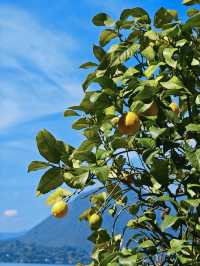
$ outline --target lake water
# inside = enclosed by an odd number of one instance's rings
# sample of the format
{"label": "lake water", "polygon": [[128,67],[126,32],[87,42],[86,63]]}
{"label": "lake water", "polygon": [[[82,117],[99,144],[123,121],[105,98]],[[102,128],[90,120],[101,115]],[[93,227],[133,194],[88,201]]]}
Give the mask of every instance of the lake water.
{"label": "lake water", "polygon": [[[0,266],[62,266],[64,265],[54,264],[27,264],[13,263],[0,263]],[[73,265],[63,264],[65,265],[63,266],[75,266]]]}

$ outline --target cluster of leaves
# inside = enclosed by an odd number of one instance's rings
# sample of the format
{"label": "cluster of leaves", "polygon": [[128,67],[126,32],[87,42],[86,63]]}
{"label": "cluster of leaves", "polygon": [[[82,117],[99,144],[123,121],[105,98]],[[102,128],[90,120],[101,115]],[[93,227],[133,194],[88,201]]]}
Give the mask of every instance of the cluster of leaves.
{"label": "cluster of leaves", "polygon": [[[29,167],[29,171],[48,168],[41,178],[37,190],[39,194],[44,194],[65,184],[77,193],[94,184],[98,184],[98,188],[90,197],[91,207],[82,214],[81,219],[88,220],[91,215],[95,213],[103,217],[104,212],[108,212],[113,218],[113,232],[108,232],[99,226],[93,230],[92,234],[89,238],[94,244],[91,266],[144,265],[197,265],[200,260],[200,127],[200,10],[190,7],[187,12],[188,18],[185,24],[181,22],[175,10],[168,10],[162,7],[156,12],[153,21],[143,8],[124,9],[119,19],[115,21],[105,13],[100,13],[93,18],[94,25],[106,27],[100,34],[99,45],[94,45],[93,50],[97,62],[87,62],[80,66],[85,69],[95,69],[89,73],[83,84],[84,96],[80,104],[72,107],[65,111],[65,116],[78,116],[77,120],[73,123],[72,128],[81,131],[85,139],[77,149],[54,138],[49,131],[43,130],[37,135],[37,143],[40,154],[48,161],[44,162],[32,162]],[[124,136],[120,134],[113,119],[129,111],[140,113],[145,112],[152,103],[156,103],[159,111],[157,116],[140,116],[141,127],[138,133],[133,136]],[[129,212],[132,217],[124,226],[124,230],[120,235],[115,233],[115,224],[123,211]],[[179,117],[168,107],[172,101],[176,101],[180,109]],[[185,5],[199,4],[199,0],[184,0]],[[127,239],[125,234],[128,230],[132,237]]]}

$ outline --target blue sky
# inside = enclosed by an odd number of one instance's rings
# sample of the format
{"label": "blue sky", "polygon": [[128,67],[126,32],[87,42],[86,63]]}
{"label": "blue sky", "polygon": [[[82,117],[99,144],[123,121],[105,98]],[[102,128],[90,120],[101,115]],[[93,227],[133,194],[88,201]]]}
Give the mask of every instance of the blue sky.
{"label": "blue sky", "polygon": [[91,19],[96,13],[104,11],[117,18],[121,9],[139,6],[146,8],[151,14],[161,6],[178,9],[183,17],[185,7],[180,6],[181,1],[177,0],[172,1],[162,0],[105,0],[79,0],[75,1],[67,0],[52,1],[48,0],[0,0],[0,104],[1,108],[0,131],[0,224],[0,232],[14,232],[27,230],[49,215],[49,210],[44,204],[44,199],[35,197],[35,189],[39,175],[35,173],[31,175],[27,175],[27,165],[31,160],[40,159],[36,149],[35,136],[40,129],[45,128],[53,132],[56,136],[75,146],[80,138],[70,128],[70,120],[64,118],[62,112],[68,106],[78,103],[82,95],[81,84],[86,73],[78,68],[80,64],[92,58],[91,51],[92,45],[97,42],[99,29],[92,26]]}

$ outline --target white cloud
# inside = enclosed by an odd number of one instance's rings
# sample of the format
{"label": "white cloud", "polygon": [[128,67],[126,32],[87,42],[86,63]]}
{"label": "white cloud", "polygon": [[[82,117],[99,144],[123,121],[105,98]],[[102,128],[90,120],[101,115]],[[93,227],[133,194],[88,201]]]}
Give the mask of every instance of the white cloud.
{"label": "white cloud", "polygon": [[9,217],[14,217],[18,215],[18,211],[15,209],[8,209],[4,211],[3,214],[4,216]]}
{"label": "white cloud", "polygon": [[0,100],[1,112],[0,129],[4,129],[12,125],[44,115],[56,112],[61,111],[68,105],[74,104],[80,97],[80,83],[75,74],[76,70],[73,66],[73,58],[78,48],[78,42],[68,34],[61,32],[57,32],[44,26],[34,17],[26,11],[12,6],[8,6],[0,5]]}

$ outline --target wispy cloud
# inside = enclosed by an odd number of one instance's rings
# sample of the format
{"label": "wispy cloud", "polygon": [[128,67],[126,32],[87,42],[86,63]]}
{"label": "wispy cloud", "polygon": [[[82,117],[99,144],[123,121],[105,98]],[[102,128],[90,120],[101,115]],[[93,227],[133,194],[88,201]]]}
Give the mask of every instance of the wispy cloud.
{"label": "wispy cloud", "polygon": [[15,209],[8,209],[3,212],[3,216],[8,217],[14,217],[18,215],[18,211]]}
{"label": "wispy cloud", "polygon": [[8,6],[0,5],[0,100],[1,112],[0,129],[4,129],[9,126],[20,122],[29,120],[36,117],[60,111],[66,106],[72,104],[78,100],[80,96],[80,81],[76,78],[73,64],[73,56],[79,48],[78,41],[68,34],[61,32],[56,32],[52,29],[48,29],[39,21],[25,10],[17,8],[13,6]]}

